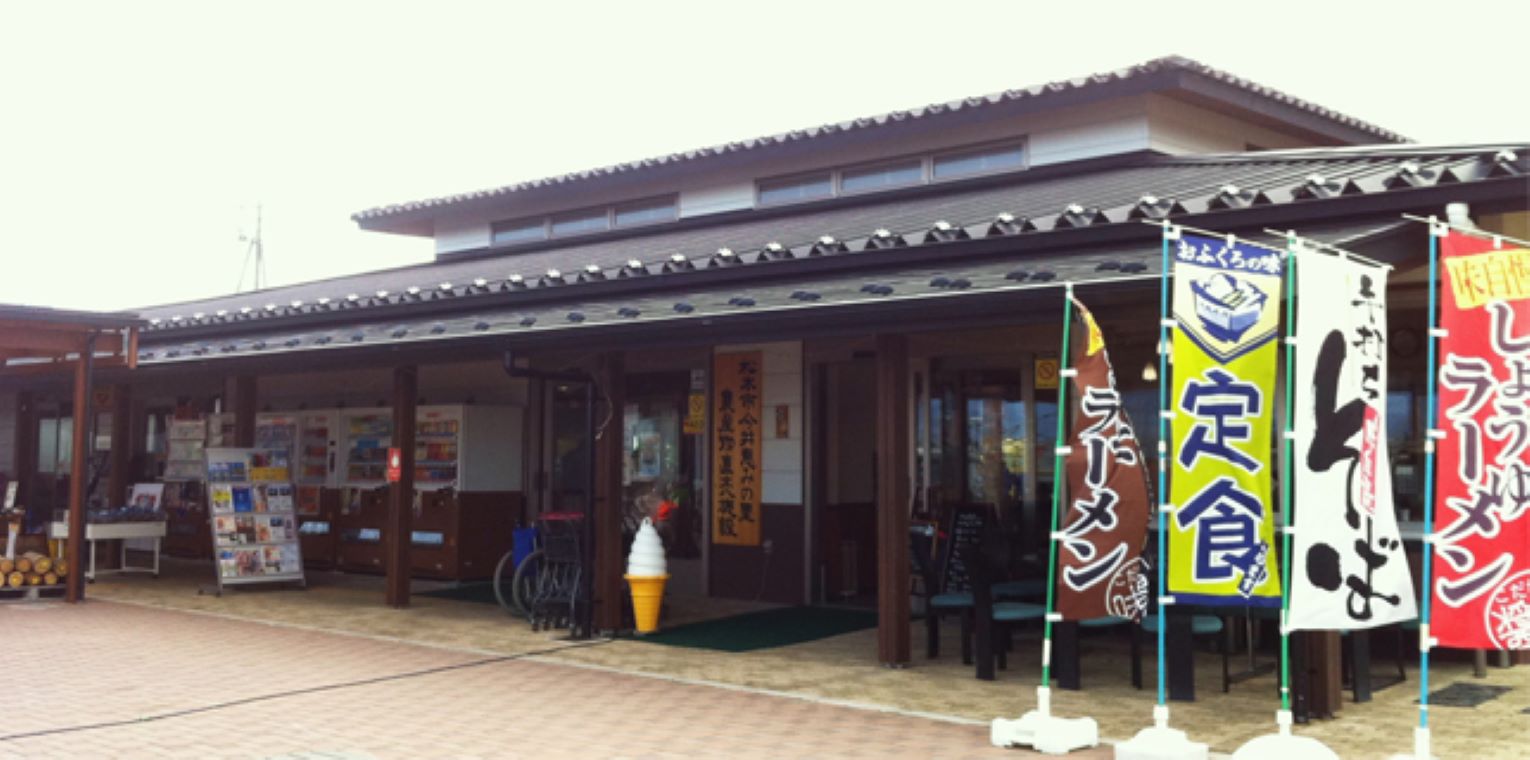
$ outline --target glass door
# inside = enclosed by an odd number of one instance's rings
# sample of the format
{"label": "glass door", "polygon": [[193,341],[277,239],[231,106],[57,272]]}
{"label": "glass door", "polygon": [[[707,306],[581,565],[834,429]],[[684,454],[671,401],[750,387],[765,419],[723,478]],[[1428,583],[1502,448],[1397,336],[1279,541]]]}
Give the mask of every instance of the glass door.
{"label": "glass door", "polygon": [[991,506],[1006,534],[1025,553],[1034,553],[1045,534],[1044,511],[1037,508],[1036,410],[1023,366],[1013,357],[966,357],[933,361],[928,398],[928,443],[918,454],[928,462],[920,462],[920,469],[928,474],[927,491],[933,516],[943,518],[958,505],[981,504]]}

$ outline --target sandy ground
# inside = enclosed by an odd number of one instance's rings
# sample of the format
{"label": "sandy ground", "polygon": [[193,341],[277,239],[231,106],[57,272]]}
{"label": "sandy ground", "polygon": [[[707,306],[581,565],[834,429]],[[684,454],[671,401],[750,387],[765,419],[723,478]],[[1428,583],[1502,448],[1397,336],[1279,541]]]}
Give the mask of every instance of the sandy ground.
{"label": "sandy ground", "polygon": [[[915,622],[913,667],[891,670],[876,664],[874,629],[792,646],[740,654],[670,647],[632,641],[566,651],[541,659],[675,678],[726,684],[975,720],[1017,716],[1032,707],[1039,674],[1039,643],[1033,633],[1019,635],[1009,668],[994,682],[977,681],[954,653],[955,628],[944,634],[949,651],[936,661],[922,658],[923,625]],[[166,562],[166,577],[120,576],[105,578],[89,588],[93,598],[180,609],[484,652],[517,653],[546,649],[558,634],[536,633],[495,606],[416,596],[408,610],[384,607],[380,579],[311,572],[308,590],[238,590],[221,597],[197,594],[198,585],[212,583],[210,564]],[[1530,755],[1530,667],[1490,669],[1486,678],[1473,678],[1466,663],[1446,663],[1432,669],[1431,685],[1440,689],[1456,682],[1509,687],[1503,695],[1475,708],[1437,706],[1432,709],[1436,752],[1441,757],[1504,758]],[[1103,738],[1125,739],[1150,722],[1154,680],[1150,655],[1144,655],[1145,690],[1131,688],[1125,636],[1108,632],[1083,641],[1084,691],[1054,691],[1054,711],[1065,716],[1090,715],[1099,721]],[[1197,659],[1197,703],[1172,703],[1172,724],[1220,752],[1231,752],[1249,738],[1271,731],[1278,702],[1273,674],[1235,684],[1229,694],[1220,693],[1220,657],[1205,651]],[[1417,671],[1410,668],[1407,683],[1378,691],[1369,704],[1346,702],[1339,718],[1296,727],[1298,732],[1322,740],[1346,758],[1381,758],[1410,750],[1416,717]],[[762,605],[724,600],[672,599],[666,606],[667,623],[746,612]],[[1378,675],[1391,667],[1391,659],[1379,658],[1372,665]]]}

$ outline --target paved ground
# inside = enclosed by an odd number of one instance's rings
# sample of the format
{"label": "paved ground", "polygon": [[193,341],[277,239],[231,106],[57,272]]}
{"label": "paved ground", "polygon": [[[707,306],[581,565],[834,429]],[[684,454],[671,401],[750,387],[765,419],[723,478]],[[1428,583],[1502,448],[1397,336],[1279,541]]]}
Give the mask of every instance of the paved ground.
{"label": "paved ground", "polygon": [[[977,681],[950,649],[957,636],[953,623],[943,635],[948,649],[934,661],[922,657],[923,622],[915,621],[913,635],[917,653],[910,669],[890,670],[876,665],[876,631],[871,629],[795,645],[740,654],[661,646],[629,639],[597,647],[565,650],[541,659],[833,700],[838,700],[985,723],[994,716],[1015,716],[1034,706],[1034,688],[1039,678],[1039,642],[1035,630],[1020,633],[1010,669],[991,682]],[[557,646],[555,638],[509,618],[497,606],[415,596],[407,611],[382,606],[381,578],[310,572],[308,591],[252,587],[221,597],[197,594],[197,586],[212,583],[210,563],[165,561],[166,577],[112,576],[90,587],[91,597],[177,610],[194,610],[248,620],[279,622],[306,628],[404,640],[497,655],[519,655]],[[1530,757],[1524,745],[1530,733],[1530,667],[1490,668],[1485,678],[1473,678],[1468,660],[1437,661],[1430,684],[1444,690],[1488,690],[1491,698],[1476,707],[1440,704],[1434,711],[1436,750],[1441,757]],[[1126,739],[1149,722],[1153,697],[1151,653],[1145,658],[1147,689],[1137,690],[1129,684],[1127,648],[1121,631],[1101,631],[1085,641],[1083,691],[1055,691],[1054,708],[1061,716],[1094,716],[1105,739]],[[1231,693],[1221,694],[1219,657],[1207,651],[1197,652],[1197,702],[1173,704],[1172,724],[1219,752],[1230,753],[1252,737],[1271,731],[1276,704],[1273,674],[1232,685]],[[1375,701],[1358,705],[1346,698],[1340,717],[1297,727],[1299,733],[1320,739],[1348,760],[1380,760],[1409,749],[1416,716],[1417,671],[1410,666],[1408,682],[1377,691]],[[752,607],[723,600],[676,599],[667,601],[664,625],[711,615],[737,614]],[[1384,657],[1372,664],[1376,674],[1387,673],[1392,661]]]}
{"label": "paved ground", "polygon": [[98,601],[75,607],[56,604],[0,607],[7,707],[0,718],[0,757],[276,757],[309,758],[480,757],[1017,757],[987,746],[985,727],[829,705],[810,701],[522,659],[235,620]]}

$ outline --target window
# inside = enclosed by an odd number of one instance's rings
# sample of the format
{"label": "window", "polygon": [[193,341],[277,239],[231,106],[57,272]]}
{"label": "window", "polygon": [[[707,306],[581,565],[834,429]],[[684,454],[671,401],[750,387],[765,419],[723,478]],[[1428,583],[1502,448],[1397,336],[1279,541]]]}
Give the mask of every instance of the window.
{"label": "window", "polygon": [[545,239],[547,235],[545,221],[539,218],[496,223],[492,226],[492,245],[509,245],[541,240]]}
{"label": "window", "polygon": [[615,210],[615,226],[620,227],[629,227],[671,221],[677,217],[677,202],[674,196],[653,199],[648,199],[617,206]]}
{"label": "window", "polygon": [[770,180],[760,182],[758,188],[758,201],[760,205],[772,205],[798,202],[826,198],[832,195],[832,176],[826,172],[821,174],[782,179]]}
{"label": "window", "polygon": [[840,186],[842,193],[851,193],[880,190],[921,183],[924,178],[923,163],[919,158],[905,161],[877,166],[845,170],[841,172]]}
{"label": "window", "polygon": [[552,217],[551,222],[551,234],[556,237],[585,234],[609,229],[609,214],[605,208],[580,211]]}
{"label": "window", "polygon": [[933,173],[934,179],[946,179],[956,177],[1013,170],[1024,168],[1025,158],[1022,145],[1008,145],[991,147],[960,153],[937,156],[934,160]]}

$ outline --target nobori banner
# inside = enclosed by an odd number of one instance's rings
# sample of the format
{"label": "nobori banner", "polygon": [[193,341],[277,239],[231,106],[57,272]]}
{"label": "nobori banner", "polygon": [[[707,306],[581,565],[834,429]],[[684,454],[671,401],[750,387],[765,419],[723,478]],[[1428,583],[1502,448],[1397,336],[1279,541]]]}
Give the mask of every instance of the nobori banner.
{"label": "nobori banner", "polygon": [[1353,630],[1412,619],[1417,612],[1413,586],[1396,519],[1387,446],[1387,334],[1386,295],[1388,271],[1385,267],[1319,253],[1302,253],[1297,260],[1297,337],[1293,409],[1296,437],[1293,467],[1296,533],[1291,565],[1289,628],[1313,630]]}
{"label": "nobori banner", "polygon": [[1272,414],[1283,265],[1280,253],[1238,241],[1185,234],[1179,242],[1175,257],[1173,313],[1177,326],[1173,341],[1172,464],[1168,581],[1170,594],[1183,603],[1273,606],[1280,605],[1280,584],[1273,538],[1274,516],[1271,499]]}
{"label": "nobori banner", "polygon": [[1445,433],[1437,451],[1432,632],[1442,646],[1467,648],[1530,649],[1530,481],[1530,251],[1523,248],[1498,249],[1491,241],[1454,233],[1442,240],[1443,283],[1440,324],[1443,329],[1438,428]]}
{"label": "nobori banner", "polygon": [[1066,465],[1070,506],[1061,532],[1057,610],[1068,620],[1083,620],[1111,615],[1139,622],[1148,608],[1149,581],[1144,553],[1150,509],[1146,471],[1134,429],[1118,391],[1101,330],[1088,309],[1075,299],[1075,304],[1087,329],[1087,341],[1076,364],[1073,382],[1078,394],[1072,411],[1074,422]]}

